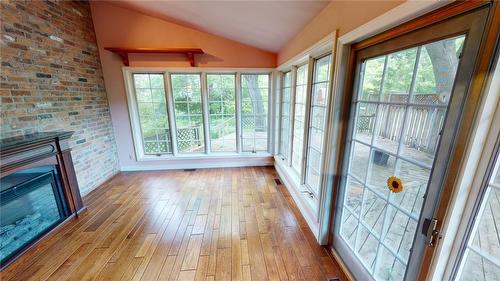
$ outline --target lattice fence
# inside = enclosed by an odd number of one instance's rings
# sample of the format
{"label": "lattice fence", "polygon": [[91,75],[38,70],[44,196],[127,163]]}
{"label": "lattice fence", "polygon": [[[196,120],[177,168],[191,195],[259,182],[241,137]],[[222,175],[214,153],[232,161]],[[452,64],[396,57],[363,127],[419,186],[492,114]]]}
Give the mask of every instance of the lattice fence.
{"label": "lattice fence", "polygon": [[204,143],[200,135],[204,133],[202,127],[186,127],[184,128],[177,128],[177,134],[179,150],[184,150],[200,146]]}

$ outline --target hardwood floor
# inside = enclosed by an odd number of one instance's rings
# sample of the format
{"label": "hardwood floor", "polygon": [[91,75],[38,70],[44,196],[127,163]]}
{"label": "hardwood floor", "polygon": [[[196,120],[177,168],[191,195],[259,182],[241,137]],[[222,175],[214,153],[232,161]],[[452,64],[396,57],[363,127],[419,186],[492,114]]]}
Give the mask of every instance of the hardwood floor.
{"label": "hardwood floor", "polygon": [[251,168],[211,169],[191,171],[169,171],[121,173],[100,187],[84,199],[89,209],[77,219],[72,220],[36,248],[30,251],[17,262],[2,272],[1,280],[201,280],[251,280],[255,281],[272,280],[324,280],[328,277],[338,277],[342,280],[347,280],[337,265],[327,254],[325,248],[319,247],[284,186],[275,186],[276,171],[271,167]]}

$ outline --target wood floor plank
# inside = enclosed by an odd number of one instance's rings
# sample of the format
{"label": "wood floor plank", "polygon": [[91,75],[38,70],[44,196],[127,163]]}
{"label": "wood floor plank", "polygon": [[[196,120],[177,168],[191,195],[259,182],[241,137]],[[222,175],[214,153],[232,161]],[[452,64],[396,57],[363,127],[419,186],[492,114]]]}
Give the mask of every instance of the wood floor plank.
{"label": "wood floor plank", "polygon": [[192,270],[197,268],[198,261],[201,248],[201,245],[203,236],[200,234],[196,235],[191,235],[190,238],[187,248],[186,254],[184,258],[184,260],[182,264],[181,270]]}
{"label": "wood floor plank", "polygon": [[88,210],[70,221],[0,274],[0,279],[5,281],[30,280],[152,280],[209,281],[221,280],[250,281],[280,280],[285,281],[299,280],[324,281],[328,277],[338,277],[342,280],[347,280],[337,264],[316,241],[285,187],[275,185],[276,171],[271,167],[252,167],[246,168],[205,169],[193,171],[161,171],[120,173],[84,198]]}
{"label": "wood floor plank", "polygon": [[207,223],[207,217],[209,217],[205,214],[206,215],[197,215],[193,226],[193,233],[191,234],[203,234],[205,229],[206,221]]}
{"label": "wood floor plank", "polygon": [[133,257],[140,258],[141,258],[145,256],[149,248],[152,244],[156,236],[156,234],[148,234],[147,233],[146,238],[141,246],[135,254],[135,256]]}
{"label": "wood floor plank", "polygon": [[242,239],[241,242],[241,261],[242,265],[246,265],[250,264],[248,252],[248,243],[246,239]]}
{"label": "wood floor plank", "polygon": [[231,279],[231,248],[223,248],[217,250],[217,260],[216,271],[215,280],[226,281],[230,281]]}
{"label": "wood floor plank", "polygon": [[251,266],[252,280],[261,280],[263,281],[268,280],[268,277],[264,260],[264,257],[260,240],[255,212],[254,207],[247,207],[245,211],[246,224],[247,232],[247,237],[249,253],[249,258]]}
{"label": "wood floor plank", "polygon": [[198,281],[205,281],[207,275],[207,271],[208,265],[209,256],[200,256],[198,260],[198,264],[197,264],[195,280]]}
{"label": "wood floor plank", "polygon": [[188,271],[181,271],[178,278],[175,280],[180,281],[193,281],[195,277],[196,273],[196,271],[195,270],[192,270]]}
{"label": "wood floor plank", "polygon": [[275,261],[272,242],[271,241],[270,234],[266,233],[262,234],[260,234],[260,237],[262,245],[264,256],[268,277],[270,281],[279,281],[280,279],[277,266]]}

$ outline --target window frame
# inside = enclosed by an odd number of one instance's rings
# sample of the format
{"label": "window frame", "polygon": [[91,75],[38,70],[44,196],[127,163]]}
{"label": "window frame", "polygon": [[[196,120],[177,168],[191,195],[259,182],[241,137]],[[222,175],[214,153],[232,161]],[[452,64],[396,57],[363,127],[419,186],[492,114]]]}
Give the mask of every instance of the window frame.
{"label": "window frame", "polygon": [[[139,102],[136,91],[135,84],[135,79],[134,77],[136,74],[141,75],[148,75],[148,79],[151,79],[149,75],[162,75],[163,77],[163,81],[164,85],[163,90],[166,91],[166,83],[165,76],[160,73],[131,73],[131,83],[133,86],[134,91],[133,92],[133,97],[130,99],[134,101],[137,113],[138,129],[140,132],[140,148],[143,154],[148,155],[148,156],[162,154],[173,155],[174,153],[173,148],[172,127],[170,123],[168,102],[165,96],[165,110],[167,115],[168,129],[169,133],[167,137],[171,139],[166,142],[170,144],[170,152],[166,153],[145,153],[145,143],[143,135],[144,131],[141,123],[141,117],[139,113]],[[148,88],[152,90],[154,88]]]}
{"label": "window frame", "polygon": [[478,233],[482,217],[483,217],[488,200],[493,190],[500,191],[500,185],[492,180],[498,175],[500,175],[500,134],[498,134],[494,149],[492,149],[492,154],[479,187],[479,191],[467,224],[467,230],[462,238],[458,257],[456,258],[453,271],[450,277],[451,280],[461,280],[462,274],[466,265],[468,255],[472,252],[481,257],[481,259],[485,259],[498,267],[498,259],[491,260],[496,257],[491,257],[472,245],[474,239]]}
{"label": "window frame", "polygon": [[[278,152],[274,157],[276,170],[278,174],[283,181],[305,219],[310,228],[315,232],[315,236],[322,245],[326,245],[328,237],[329,217],[329,204],[332,194],[331,186],[329,186],[329,176],[328,172],[331,159],[331,150],[334,149],[331,145],[327,145],[331,138],[332,130],[333,118],[335,118],[335,112],[333,108],[335,104],[334,94],[337,52],[336,43],[336,31],[325,37],[319,42],[303,53],[281,65],[276,69],[279,74],[278,83],[281,83],[283,74],[291,70],[290,113],[290,120],[288,140],[289,157],[285,160]],[[323,157],[320,169],[321,169],[319,189],[319,194],[314,194],[301,178],[305,179],[305,165],[303,165],[303,171],[301,175],[297,175],[291,168],[292,154],[294,122],[295,106],[296,71],[298,66],[311,63],[331,54],[329,79],[327,87],[327,101],[325,115],[325,129],[323,137]],[[281,85],[276,91],[276,96],[279,98],[275,107],[278,112],[279,119],[277,121],[281,133],[281,99]],[[306,96],[309,103],[312,89],[313,63],[308,68],[309,75],[308,82],[309,88],[306,88]],[[305,141],[309,140],[309,123],[305,123],[304,130]],[[304,151],[304,161],[307,161],[307,151]],[[303,144],[303,149],[307,150],[307,142]],[[280,141],[281,135],[277,135],[276,140]],[[306,104],[306,110],[309,110],[310,105]]]}
{"label": "window frame", "polygon": [[[327,88],[327,99],[325,107],[325,122],[328,122],[330,114],[331,100],[330,95],[331,95],[333,71],[334,67],[333,62],[334,57],[331,49],[326,49],[302,60],[288,68],[284,68],[280,70],[280,79],[283,80],[284,74],[291,71],[291,82],[290,87],[291,91],[290,102],[291,106],[289,119],[290,123],[288,140],[289,142],[289,155],[288,159],[281,159],[289,169],[293,178],[299,183],[301,192],[306,194],[312,199],[319,202],[322,196],[321,191],[324,187],[325,179],[326,163],[325,159],[321,159],[320,170],[320,174],[319,193],[312,192],[311,188],[306,183],[306,168],[308,159],[307,150],[310,132],[309,128],[311,109],[311,103],[315,65],[316,61],[328,56],[331,56],[330,60],[329,73]],[[302,159],[303,163],[300,173],[296,173],[292,167],[293,149],[293,133],[295,126],[294,118],[295,114],[295,104],[297,80],[297,68],[308,64],[307,75],[305,110],[304,115],[303,146],[302,144],[303,155]],[[325,126],[323,137],[323,152],[325,150],[329,127]],[[280,126],[280,131],[278,140],[281,142],[281,113],[281,99],[279,102],[280,114],[279,118]],[[281,86],[279,95],[282,96],[283,87]],[[278,156],[282,157],[281,153],[277,153]]]}
{"label": "window frame", "polygon": [[[277,142],[278,146],[277,151],[278,151],[277,155],[280,155],[283,161],[287,161],[291,156],[290,132],[291,126],[290,128],[292,122],[291,118],[292,108],[292,83],[293,85],[292,77],[293,73],[292,69],[287,69],[289,70],[279,72],[280,86],[278,95],[279,97],[278,104],[279,110],[277,111],[279,115],[278,116],[279,127],[278,129]],[[289,90],[289,97],[288,104],[289,102],[288,115],[288,130],[286,138],[287,139],[286,148],[286,154],[282,149],[281,145],[283,138],[282,134],[283,122],[283,102],[284,92],[285,88]],[[285,77],[288,72],[290,76],[289,80],[290,80],[289,84],[286,88],[285,83]]]}
{"label": "window frame", "polygon": [[238,73],[235,72],[231,73],[227,72],[223,73],[219,72],[203,72],[205,82],[206,86],[206,99],[207,99],[205,103],[207,107],[206,112],[207,110],[207,125],[206,125],[209,136],[211,132],[210,125],[210,94],[208,88],[208,76],[213,75],[229,75],[234,76],[234,94],[235,110],[234,114],[235,122],[235,151],[220,151],[212,152],[212,141],[210,135],[208,138],[208,144],[209,148],[207,150],[207,154],[213,153],[216,154],[231,154],[240,152],[238,142],[239,131],[240,131],[238,124],[239,115],[238,114],[238,110],[237,85]]}
{"label": "window frame", "polygon": [[240,124],[239,125],[240,132],[238,136],[239,142],[239,153],[254,155],[265,152],[261,150],[249,151],[243,151],[243,135],[241,123],[242,117],[243,115],[241,110],[242,106],[242,87],[241,76],[246,75],[268,75],[268,86],[267,109],[267,117],[266,115],[267,123],[267,147],[266,151],[271,154],[273,143],[273,135],[271,130],[273,117],[272,118],[273,113],[272,108],[275,105],[272,103],[273,97],[273,76],[273,72],[266,73],[262,73],[250,72],[243,71],[239,73],[238,81],[239,81],[238,87],[239,85],[239,100],[237,104],[239,115]]}
{"label": "window frame", "polygon": [[[169,89],[164,93],[168,96],[170,96],[172,103],[167,103],[167,107],[171,108],[173,119],[171,119],[169,114],[169,121],[173,120],[175,131],[172,135],[175,133],[175,156],[182,155],[203,155],[209,153],[209,148],[206,146],[209,145],[209,140],[207,140],[206,135],[207,128],[205,126],[207,119],[207,114],[205,114],[205,105],[204,82],[204,77],[201,72],[184,73],[182,72],[170,72],[165,75],[165,78],[168,79]],[[175,111],[175,104],[174,91],[172,83],[172,75],[186,75],[184,74],[192,75],[196,75],[199,77],[200,87],[200,98],[202,113],[203,133],[204,141],[203,139],[204,147],[204,151],[199,153],[195,152],[179,152],[177,125],[177,115]]]}
{"label": "window frame", "polygon": [[[326,94],[325,92],[326,99],[324,109],[323,124],[320,156],[318,173],[318,193],[307,182],[307,170],[309,159],[309,155],[308,150],[309,146],[310,132],[312,116],[312,111],[313,105],[312,100],[309,104],[309,121],[307,125],[307,129],[306,156],[304,166],[304,184],[315,197],[319,199],[321,196],[321,191],[323,190],[324,178],[326,169],[325,164],[327,145],[328,121],[330,112],[331,88],[332,85],[333,55],[330,51],[320,56],[315,57],[312,64],[313,68],[311,84],[311,91],[309,99],[313,98],[314,85],[317,85],[322,83],[326,83]],[[326,58],[326,57],[330,56],[329,60],[327,80],[323,81],[315,82],[316,64],[319,60]]]}
{"label": "window frame", "polygon": [[[291,115],[291,120],[293,124],[291,128],[291,142],[290,161],[290,166],[295,175],[298,179],[301,186],[304,186],[305,173],[306,153],[308,131],[307,125],[309,121],[309,109],[311,92],[312,86],[311,82],[312,74],[312,69],[311,69],[313,58],[309,56],[308,60],[295,66],[292,70],[294,74],[294,78],[292,82],[293,92],[293,103]],[[300,171],[295,170],[293,166],[294,144],[295,119],[296,105],[297,81],[298,68],[307,66],[306,73],[306,83],[299,86],[305,86],[305,93],[304,114],[302,136],[302,148],[298,148],[302,150],[302,158],[301,163],[299,167]]]}
{"label": "window frame", "polygon": [[[273,90],[274,78],[274,69],[270,68],[188,68],[162,67],[123,67],[122,69],[125,85],[129,117],[136,160],[137,162],[148,161],[171,160],[182,159],[186,160],[232,158],[264,157],[268,157],[272,156],[272,145],[274,142],[271,132],[272,125],[272,110],[275,91]],[[172,153],[168,154],[145,154],[143,146],[142,133],[140,126],[140,121],[133,77],[134,74],[162,74],[164,77],[166,101],[167,105],[167,115],[170,127],[170,134],[172,146]],[[172,87],[170,77],[171,74],[200,74],[203,116],[203,121],[205,144],[205,153],[179,153],[177,140],[175,119],[173,95]],[[207,74],[231,74],[235,75],[236,97],[236,111],[235,115],[236,119],[237,148],[237,152],[210,152],[209,123],[207,79]],[[250,152],[242,152],[241,146],[241,74],[264,74],[269,75],[269,87],[267,117],[268,122],[267,135],[267,150],[254,153]]]}

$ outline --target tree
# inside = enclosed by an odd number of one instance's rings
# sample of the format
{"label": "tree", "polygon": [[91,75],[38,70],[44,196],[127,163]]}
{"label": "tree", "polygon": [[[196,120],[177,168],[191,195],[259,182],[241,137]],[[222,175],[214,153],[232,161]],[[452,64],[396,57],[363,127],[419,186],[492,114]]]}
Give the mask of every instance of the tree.
{"label": "tree", "polygon": [[255,130],[258,131],[266,130],[266,111],[264,107],[264,102],[261,91],[259,85],[259,80],[258,82],[259,75],[244,75],[245,80],[247,84],[248,92],[251,101],[252,111],[254,116],[255,126]]}
{"label": "tree", "polygon": [[446,103],[449,99],[453,87],[455,75],[459,60],[459,56],[457,53],[455,40],[442,40],[425,46],[426,49],[431,61],[436,85],[436,90],[441,102]]}

